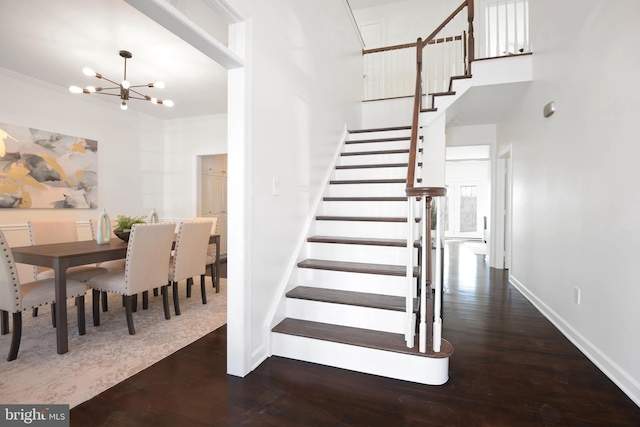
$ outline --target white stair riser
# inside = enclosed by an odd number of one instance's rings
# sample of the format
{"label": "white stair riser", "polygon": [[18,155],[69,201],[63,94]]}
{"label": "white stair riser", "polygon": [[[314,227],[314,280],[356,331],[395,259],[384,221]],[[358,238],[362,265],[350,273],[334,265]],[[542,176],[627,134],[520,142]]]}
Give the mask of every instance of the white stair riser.
{"label": "white stair riser", "polygon": [[340,156],[338,163],[340,165],[369,165],[378,164],[401,163],[408,163],[409,153],[393,153],[391,154],[381,154],[359,155]]}
{"label": "white stair riser", "polygon": [[406,278],[401,276],[394,276],[370,274],[325,270],[301,268],[297,268],[298,279],[295,281],[296,285],[320,288],[372,293],[385,295],[402,296],[406,296]]}
{"label": "white stair riser", "polygon": [[410,137],[411,131],[410,129],[402,129],[404,130],[384,131],[374,132],[352,133],[349,134],[347,139],[352,141],[355,140],[380,139],[385,138]]}
{"label": "white stair riser", "polygon": [[346,152],[357,152],[368,151],[383,150],[406,149],[410,148],[410,140],[403,140],[401,141],[375,142],[349,143],[345,143],[343,151]]}
{"label": "white stair riser", "polygon": [[398,197],[405,196],[406,183],[389,183],[379,184],[368,183],[364,184],[333,184],[329,186],[329,196],[335,197],[364,196],[393,197]]}
{"label": "white stair riser", "polygon": [[405,239],[408,235],[408,228],[406,222],[390,222],[356,221],[327,221],[323,220],[315,222],[315,235],[330,236],[357,237],[361,237],[365,238],[374,236],[379,238]]}
{"label": "white stair riser", "polygon": [[435,385],[442,385],[448,381],[448,358],[432,358],[385,351],[348,345],[277,333],[272,333],[272,351],[273,355],[299,360],[392,378],[424,384]]}
{"label": "white stair riser", "polygon": [[402,167],[371,168],[341,169],[336,169],[333,174],[333,179],[338,180],[374,179],[396,179],[394,178],[406,179],[407,175],[407,166]]}
{"label": "white stair riser", "polygon": [[373,201],[323,201],[321,209],[323,211],[319,214],[325,215],[340,216],[377,216],[406,217],[408,209],[408,202],[404,201],[381,202]]}
{"label": "white stair riser", "polygon": [[[406,317],[406,313],[401,311],[396,311],[364,307],[307,300],[292,298],[288,298],[286,302],[287,306],[287,317],[304,320],[380,331],[393,333],[404,334],[404,329]],[[415,314],[412,321],[415,323]]]}
{"label": "white stair riser", "polygon": [[[352,262],[379,264],[387,264],[400,265],[405,264],[408,256],[408,249],[405,247],[390,247],[363,245],[323,243],[309,242],[309,258],[335,261]],[[412,249],[415,264],[417,262],[417,249]]]}

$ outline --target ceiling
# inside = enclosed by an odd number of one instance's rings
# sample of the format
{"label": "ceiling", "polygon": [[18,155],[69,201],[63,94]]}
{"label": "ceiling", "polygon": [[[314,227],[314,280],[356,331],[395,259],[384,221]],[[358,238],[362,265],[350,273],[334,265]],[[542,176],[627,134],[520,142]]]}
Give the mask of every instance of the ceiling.
{"label": "ceiling", "polygon": [[[141,88],[141,93],[161,99],[172,99],[176,106],[169,107],[136,100],[128,101],[129,109],[165,120],[227,112],[227,70],[122,0],[0,0],[2,11],[0,15],[0,68],[39,80],[64,90],[71,96],[84,97],[90,102],[101,102],[119,108],[120,100],[116,97],[96,95],[75,95],[68,92],[68,86],[107,86],[108,82],[83,75],[82,68],[88,67],[115,81],[123,80],[124,60],[117,54],[121,50],[130,51],[134,56],[127,61],[127,79],[134,85],[163,80],[167,86],[163,89],[153,88]],[[181,9],[185,15],[207,17],[196,22],[209,24],[205,30],[226,46],[227,23],[211,10],[202,10],[204,3],[185,0],[172,0],[172,4]],[[194,9],[199,4],[201,9]]]}

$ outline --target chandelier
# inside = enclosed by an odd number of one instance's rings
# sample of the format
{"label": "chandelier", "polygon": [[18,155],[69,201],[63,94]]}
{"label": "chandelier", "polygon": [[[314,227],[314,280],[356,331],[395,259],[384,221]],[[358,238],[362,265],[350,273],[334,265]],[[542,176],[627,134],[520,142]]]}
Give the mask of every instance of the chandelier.
{"label": "chandelier", "polygon": [[[78,94],[81,93],[90,94],[94,93],[103,95],[118,96],[122,101],[120,106],[122,110],[127,110],[127,101],[131,99],[145,100],[155,104],[162,104],[171,108],[174,104],[172,100],[164,100],[148,96],[139,92],[134,88],[148,87],[165,88],[164,82],[160,81],[153,83],[138,85],[132,85],[127,79],[127,59],[132,58],[132,54],[124,50],[120,50],[119,55],[124,58],[124,76],[122,81],[118,83],[109,79],[87,67],[83,68],[83,73],[88,76],[96,77],[107,81],[115,85],[114,87],[102,87],[88,86],[84,89],[77,86],[69,86],[70,92]],[[117,93],[111,93],[106,91],[114,91]]]}

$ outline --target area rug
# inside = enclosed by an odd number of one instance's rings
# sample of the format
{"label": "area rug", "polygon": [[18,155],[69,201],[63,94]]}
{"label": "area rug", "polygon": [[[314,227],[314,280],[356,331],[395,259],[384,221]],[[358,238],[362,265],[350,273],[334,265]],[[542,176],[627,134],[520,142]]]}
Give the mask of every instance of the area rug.
{"label": "area rug", "polygon": [[94,328],[91,313],[91,291],[86,295],[86,335],[78,336],[76,309],[72,300],[68,305],[69,335],[69,353],[57,355],[55,331],[52,327],[49,307],[41,307],[39,316],[35,318],[29,313],[23,316],[23,327],[22,340],[17,360],[6,362],[11,335],[0,336],[0,404],[67,404],[74,407],[166,357],[226,323],[226,278],[221,281],[220,293],[216,294],[207,279],[207,305],[201,303],[199,280],[195,281],[192,298],[186,298],[186,287],[183,281],[180,285],[180,316],[174,316],[172,300],[170,296],[171,319],[165,321],[161,296],[149,298],[149,310],[142,310],[140,300],[138,310],[133,316],[136,334],[131,336],[128,332],[121,296],[109,294],[109,311],[101,314],[101,325]]}
{"label": "area rug", "polygon": [[486,243],[482,242],[471,242],[467,241],[464,246],[471,250],[474,254],[479,255],[486,255]]}

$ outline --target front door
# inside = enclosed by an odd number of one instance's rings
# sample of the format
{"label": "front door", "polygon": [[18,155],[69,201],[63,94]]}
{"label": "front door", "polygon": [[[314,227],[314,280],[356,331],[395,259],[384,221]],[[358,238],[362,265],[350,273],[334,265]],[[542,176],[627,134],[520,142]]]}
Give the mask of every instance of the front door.
{"label": "front door", "polygon": [[485,219],[483,214],[484,210],[486,193],[486,184],[481,181],[465,181],[455,182],[456,181],[447,183],[447,194],[445,206],[445,237],[450,238],[458,238],[483,239],[484,223]]}

